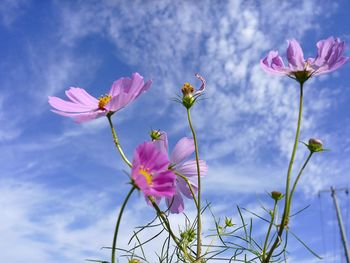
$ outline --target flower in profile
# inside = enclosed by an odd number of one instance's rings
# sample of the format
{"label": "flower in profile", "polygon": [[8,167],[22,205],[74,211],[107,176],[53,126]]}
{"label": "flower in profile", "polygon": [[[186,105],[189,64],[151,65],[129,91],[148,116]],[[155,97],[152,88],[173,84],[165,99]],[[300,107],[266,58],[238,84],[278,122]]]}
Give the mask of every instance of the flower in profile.
{"label": "flower in profile", "polygon": [[339,68],[347,62],[350,58],[342,55],[345,49],[345,43],[338,38],[329,37],[328,39],[317,41],[317,54],[316,58],[312,58],[304,59],[303,51],[301,48],[299,43],[294,39],[288,41],[287,56],[288,66],[285,66],[281,57],[279,56],[278,51],[270,51],[266,57],[260,61],[262,67],[266,72],[277,75],[286,75],[302,83],[303,83],[311,77],[331,72]]}
{"label": "flower in profile", "polygon": [[[186,177],[188,180],[194,193],[197,191],[197,166],[195,160],[185,161],[195,151],[194,142],[192,138],[184,137],[178,141],[173,150],[170,156],[170,164],[169,169],[182,175]],[[186,181],[177,175],[175,183],[176,188],[176,192],[174,196],[166,199],[167,205],[171,213],[181,213],[184,208],[184,201],[182,195],[188,198],[193,198],[190,188]],[[153,141],[159,150],[168,156],[168,141],[166,132],[161,132],[159,139]],[[208,169],[205,161],[199,160],[200,172],[201,176],[205,175]]]}
{"label": "flower in profile", "polygon": [[132,167],[131,176],[134,183],[145,195],[147,197],[151,196],[157,199],[161,197],[171,197],[175,194],[176,190],[174,185],[176,176],[172,170],[168,170],[170,163],[167,155],[162,152],[151,142],[145,142],[138,146],[134,154],[134,158],[132,163]]}
{"label": "flower in profile", "polygon": [[185,83],[182,88],[181,91],[183,95],[181,103],[188,109],[192,107],[198,97],[203,93],[205,89],[206,83],[205,79],[198,73],[195,74],[195,75],[202,83],[199,89],[195,90],[195,88],[188,82]]}
{"label": "flower in profile", "polygon": [[109,93],[97,99],[89,94],[84,89],[76,87],[72,87],[64,92],[70,101],[66,101],[56,97],[49,96],[49,104],[54,108],[53,112],[63,116],[73,118],[75,122],[80,123],[92,120],[108,114],[112,114],[133,101],[143,92],[149,89],[152,83],[151,79],[145,83],[143,78],[139,73],[135,73],[129,78],[125,77],[114,81],[110,90]]}

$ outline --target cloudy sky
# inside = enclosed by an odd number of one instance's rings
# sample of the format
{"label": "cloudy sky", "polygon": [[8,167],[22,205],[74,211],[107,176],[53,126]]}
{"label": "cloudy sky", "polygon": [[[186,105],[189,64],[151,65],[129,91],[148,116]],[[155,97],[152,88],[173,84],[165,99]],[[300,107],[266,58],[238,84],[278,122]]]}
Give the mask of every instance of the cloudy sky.
{"label": "cloudy sky", "polygon": [[[276,189],[282,192],[297,119],[298,86],[296,82],[288,78],[267,76],[260,68],[259,61],[272,48],[284,55],[288,39],[294,38],[301,42],[306,57],[316,55],[316,41],[332,36],[339,37],[349,44],[350,4],[347,0],[331,1],[246,1],[242,0],[222,1],[207,0],[199,1],[59,1],[3,0],[0,6],[0,200],[0,256],[5,263],[34,262],[38,263],[81,262],[88,258],[108,260],[110,251],[100,247],[110,246],[117,212],[128,189],[126,173],[129,169],[120,159],[113,145],[107,119],[103,118],[81,125],[51,112],[47,100],[48,95],[64,97],[64,91],[72,86],[84,88],[97,97],[106,93],[114,80],[138,72],[148,79],[154,79],[152,88],[131,105],[114,115],[114,123],[127,156],[131,159],[136,146],[148,139],[148,132],[153,128],[167,131],[171,147],[183,136],[190,136],[185,109],[172,100],[178,95],[184,82],[200,85],[193,73],[200,72],[207,80],[205,99],[199,102],[192,111],[195,127],[198,132],[201,158],[207,161],[210,170],[203,182],[204,198],[211,201],[213,211],[219,216],[231,216],[238,224],[237,204],[262,214],[259,202],[268,207],[272,205],[266,193]],[[311,137],[320,137],[331,151],[316,155],[306,170],[296,194],[293,211],[312,205],[291,221],[291,230],[323,257],[323,261],[314,257],[297,241],[290,237],[289,256],[291,262],[345,262],[341,246],[332,201],[328,192],[318,197],[318,191],[335,187],[341,188],[349,186],[350,126],[350,65],[346,65],[336,72],[308,81],[305,88],[305,110],[300,139],[306,141]],[[153,217],[154,213],[141,196],[135,194],[127,208],[120,238],[121,244],[127,241],[134,227],[145,223]],[[338,192],[344,220],[348,227],[349,198],[343,192]],[[307,150],[300,144],[295,168],[298,168],[307,155]],[[266,225],[257,222],[256,239],[262,240]],[[207,230],[213,222],[210,214],[203,216]],[[183,224],[183,216],[171,216],[175,224]],[[193,207],[186,202],[188,214],[193,216]]]}

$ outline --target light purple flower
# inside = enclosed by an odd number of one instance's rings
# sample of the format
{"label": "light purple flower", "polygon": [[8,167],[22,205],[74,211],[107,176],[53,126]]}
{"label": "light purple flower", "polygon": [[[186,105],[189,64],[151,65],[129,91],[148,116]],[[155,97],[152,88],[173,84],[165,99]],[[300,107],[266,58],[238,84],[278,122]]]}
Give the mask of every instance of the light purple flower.
{"label": "light purple flower", "polygon": [[[194,192],[196,193],[197,189],[197,168],[195,160],[185,161],[195,151],[194,142],[192,138],[184,137],[178,141],[173,150],[170,156],[170,164],[169,168],[174,171],[179,173],[187,177],[189,181]],[[169,208],[171,213],[181,213],[184,208],[184,201],[182,195],[188,198],[193,198],[189,187],[186,181],[177,175],[175,185],[176,183],[176,192],[174,196],[170,198],[166,198],[166,203]],[[165,132],[161,132],[160,138],[152,142],[165,154],[168,155],[168,141],[167,136]],[[199,160],[200,172],[201,176],[205,175],[208,169],[205,161]]]}
{"label": "light purple flower", "polygon": [[134,73],[130,78],[125,77],[114,81],[108,94],[102,96],[98,99],[92,96],[83,89],[76,87],[72,87],[68,90],[65,93],[69,100],[68,102],[57,97],[49,96],[49,104],[54,108],[53,112],[63,116],[73,118],[75,122],[80,123],[88,121],[104,116],[108,113],[113,113],[121,109],[134,100],[143,92],[149,89],[152,83],[151,79],[145,83],[142,76],[138,73]]}
{"label": "light purple flower", "polygon": [[350,60],[349,56],[344,58],[343,54],[345,47],[345,43],[338,38],[329,37],[328,39],[322,40],[317,43],[317,49],[318,49],[316,58],[309,58],[305,60],[304,57],[303,52],[298,42],[294,39],[288,41],[287,56],[288,66],[285,66],[281,57],[279,56],[278,51],[270,51],[266,57],[260,61],[262,67],[266,72],[277,75],[286,75],[295,79],[302,83],[313,76],[319,75],[334,71]]}
{"label": "light purple flower", "polygon": [[174,183],[175,183],[176,175],[170,170],[168,170],[170,163],[167,155],[162,152],[151,142],[145,142],[138,146],[134,154],[134,158],[132,164],[132,169],[131,176],[135,185],[145,194],[146,200],[148,196],[153,196],[157,201],[161,197],[172,197],[176,191]]}

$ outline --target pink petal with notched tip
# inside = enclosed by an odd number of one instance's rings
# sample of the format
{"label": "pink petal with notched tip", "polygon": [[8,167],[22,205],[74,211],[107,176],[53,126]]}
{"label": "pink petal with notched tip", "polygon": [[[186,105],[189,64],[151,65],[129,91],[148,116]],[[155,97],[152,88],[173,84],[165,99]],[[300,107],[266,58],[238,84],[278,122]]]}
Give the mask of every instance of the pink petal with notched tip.
{"label": "pink petal with notched tip", "polygon": [[301,46],[300,48],[300,44],[294,39],[292,39],[288,41],[287,56],[287,58],[289,63],[289,67],[294,70],[300,71],[304,70],[305,64],[305,60],[303,56],[303,52]]}
{"label": "pink petal with notched tip", "polygon": [[86,105],[93,107],[97,107],[99,101],[84,90],[85,89],[72,87],[69,90],[65,91],[66,96],[72,101],[76,103],[78,103]]}
{"label": "pink petal with notched tip", "polygon": [[118,96],[121,92],[125,92],[128,86],[129,87],[133,81],[129,78],[123,77],[125,78],[121,78],[113,82],[112,86],[110,90],[109,94],[111,97]]}
{"label": "pink petal with notched tip", "polygon": [[57,97],[53,97],[49,96],[49,104],[54,108],[61,111],[70,112],[87,112],[92,110],[97,109],[97,104],[95,108],[94,108],[88,105],[79,104],[63,100]]}
{"label": "pink petal with notched tip", "polygon": [[260,61],[260,64],[263,70],[268,73],[276,75],[286,75],[287,73],[287,69],[284,64],[282,58],[278,55],[278,51],[270,51],[266,57]]}

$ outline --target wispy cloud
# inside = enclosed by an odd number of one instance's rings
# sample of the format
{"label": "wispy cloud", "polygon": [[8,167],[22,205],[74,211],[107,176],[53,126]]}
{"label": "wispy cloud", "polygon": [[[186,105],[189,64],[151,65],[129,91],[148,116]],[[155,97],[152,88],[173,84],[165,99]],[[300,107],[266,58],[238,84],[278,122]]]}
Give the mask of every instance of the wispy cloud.
{"label": "wispy cloud", "polygon": [[26,7],[27,8],[31,1],[29,0],[3,0],[0,6],[0,17],[1,21],[6,27],[10,27],[14,21],[20,17],[25,11]]}

